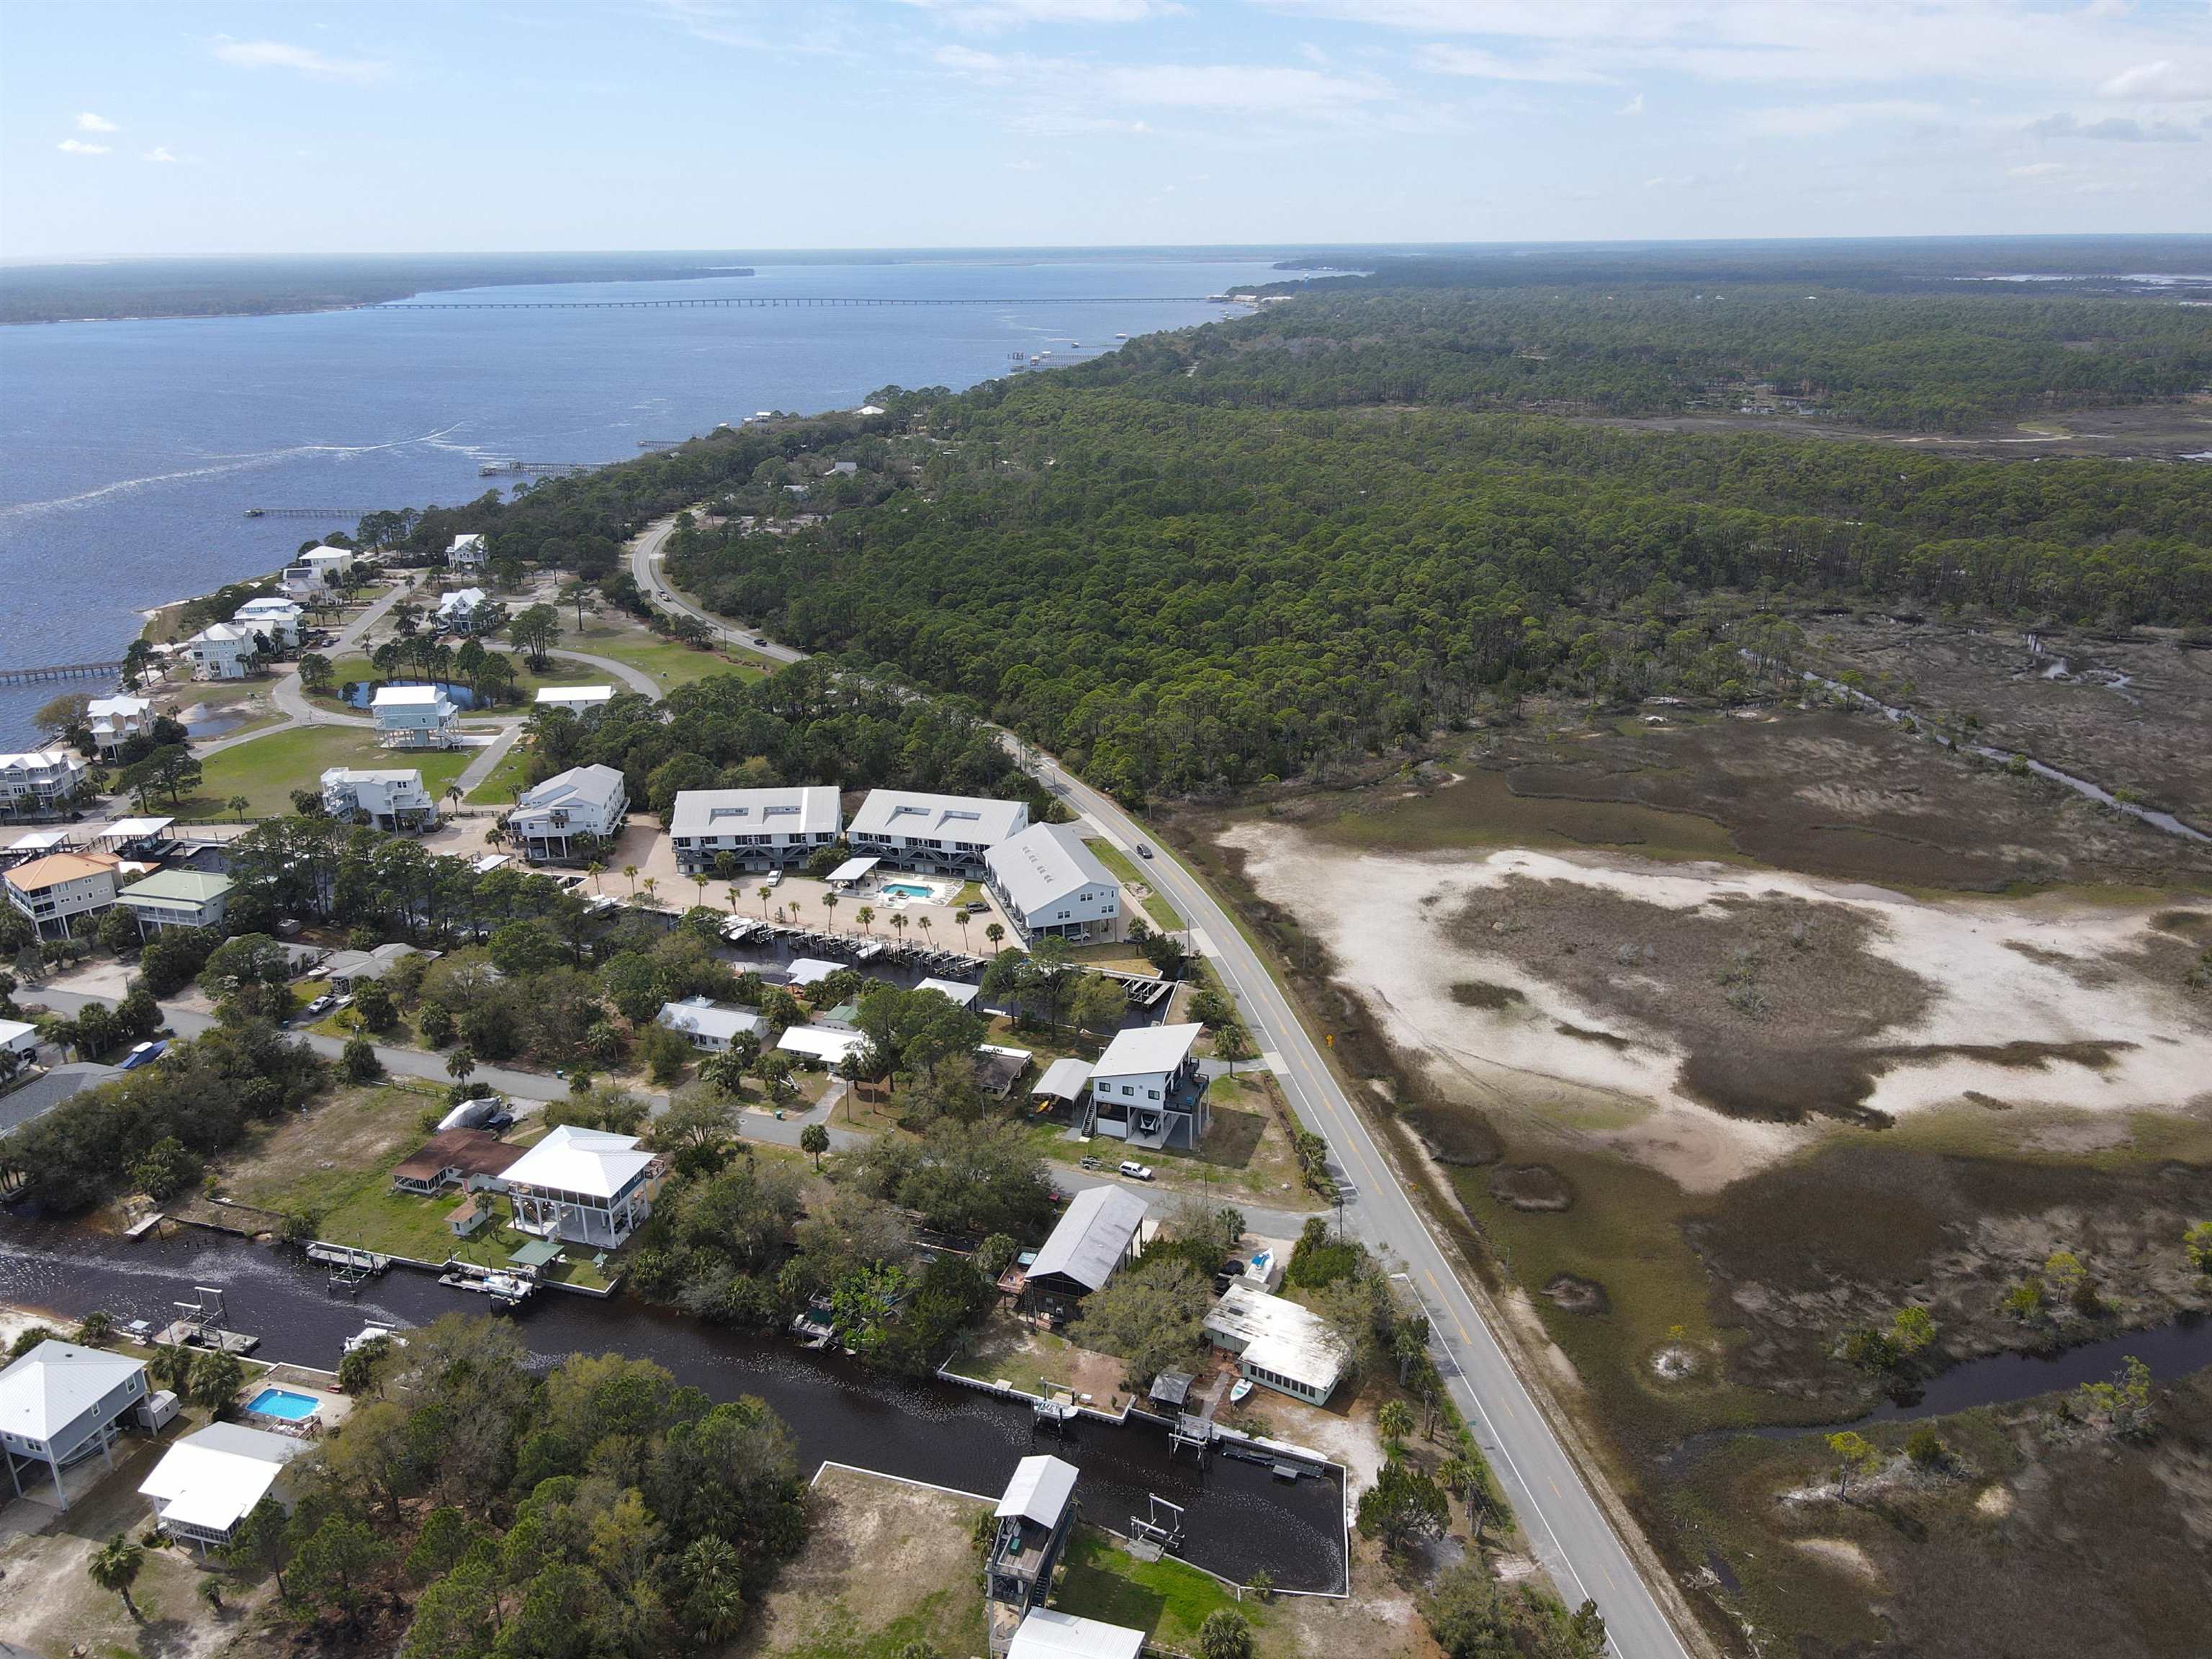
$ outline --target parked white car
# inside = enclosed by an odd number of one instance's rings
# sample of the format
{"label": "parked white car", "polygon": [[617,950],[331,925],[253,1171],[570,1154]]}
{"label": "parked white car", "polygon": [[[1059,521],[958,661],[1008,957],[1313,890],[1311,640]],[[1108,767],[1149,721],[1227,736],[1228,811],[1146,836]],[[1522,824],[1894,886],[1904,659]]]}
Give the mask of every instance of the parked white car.
{"label": "parked white car", "polygon": [[1120,1174],[1130,1179],[1149,1182],[1154,1178],[1154,1173],[1149,1166],[1132,1160],[1124,1160],[1118,1165]]}

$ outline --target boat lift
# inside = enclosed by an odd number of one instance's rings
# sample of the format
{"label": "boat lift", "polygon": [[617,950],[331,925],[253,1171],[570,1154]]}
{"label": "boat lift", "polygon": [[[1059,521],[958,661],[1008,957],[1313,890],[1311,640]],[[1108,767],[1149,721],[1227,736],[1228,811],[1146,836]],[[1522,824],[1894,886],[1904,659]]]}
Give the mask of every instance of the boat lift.
{"label": "boat lift", "polygon": [[1133,1551],[1139,1558],[1157,1559],[1163,1552],[1180,1553],[1184,1535],[1184,1508],[1148,1492],[1148,1516],[1131,1516],[1127,1531]]}

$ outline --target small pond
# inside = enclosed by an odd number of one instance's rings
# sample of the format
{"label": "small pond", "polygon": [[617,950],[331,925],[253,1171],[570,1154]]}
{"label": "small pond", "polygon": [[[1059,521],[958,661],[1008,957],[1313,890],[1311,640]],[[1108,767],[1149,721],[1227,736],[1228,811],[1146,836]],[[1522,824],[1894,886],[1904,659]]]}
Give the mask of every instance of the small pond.
{"label": "small pond", "polygon": [[376,692],[382,684],[405,685],[434,684],[459,709],[473,710],[477,705],[477,696],[466,687],[454,683],[400,679],[386,682],[348,682],[342,689],[342,700],[355,708],[368,708],[372,705]]}

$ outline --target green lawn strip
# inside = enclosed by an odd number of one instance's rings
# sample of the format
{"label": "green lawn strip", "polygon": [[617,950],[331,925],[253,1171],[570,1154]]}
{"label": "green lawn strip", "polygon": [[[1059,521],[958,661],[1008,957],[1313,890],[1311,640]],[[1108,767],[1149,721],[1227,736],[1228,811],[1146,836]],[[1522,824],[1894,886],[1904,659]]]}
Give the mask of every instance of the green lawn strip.
{"label": "green lawn strip", "polygon": [[1131,858],[1103,837],[1085,837],[1085,844],[1124,885],[1146,887],[1148,896],[1140,902],[1156,926],[1169,931],[1179,930],[1186,925],[1179,911],[1164,896],[1154,890]]}
{"label": "green lawn strip", "polygon": [[292,811],[290,794],[295,790],[319,789],[321,773],[332,767],[346,766],[367,769],[419,769],[427,789],[440,795],[474,757],[475,750],[399,750],[379,747],[373,732],[359,727],[302,726],[278,732],[207,758],[199,790],[174,805],[161,799],[151,803],[185,822],[232,821],[236,815],[228,803],[234,795],[246,797],[247,817],[280,817]]}
{"label": "green lawn strip", "polygon": [[530,750],[518,742],[477,787],[469,793],[467,800],[480,805],[502,805],[513,803],[526,785]]}
{"label": "green lawn strip", "polygon": [[1165,1558],[1155,1562],[1138,1561],[1095,1525],[1080,1524],[1070,1540],[1051,1605],[1060,1611],[1148,1632],[1152,1644],[1195,1653],[1199,1632],[1208,1614],[1224,1608],[1240,1610],[1260,1637],[1269,1623],[1270,1609],[1252,1597],[1240,1603],[1234,1593],[1215,1578],[1194,1567]]}
{"label": "green lawn strip", "polygon": [[[984,1341],[975,1350],[963,1352],[948,1364],[953,1373],[986,1382],[1005,1382],[1027,1394],[1042,1395],[1047,1382],[1066,1386],[1073,1383],[1073,1367],[1053,1363],[1074,1346],[1066,1339],[1042,1331],[1029,1332],[1017,1327],[1002,1327],[994,1321]],[[1022,1338],[1030,1338],[1029,1348],[1022,1350]]]}
{"label": "green lawn strip", "polygon": [[567,628],[556,646],[617,661],[650,675],[665,690],[722,672],[765,673],[768,670],[767,660],[744,653],[732,659],[716,651],[696,649],[666,641],[642,630],[592,626],[580,632]]}
{"label": "green lawn strip", "polygon": [[986,1635],[981,1600],[968,1585],[934,1590],[910,1611],[898,1615],[879,1627],[871,1628],[842,1600],[830,1605],[813,1628],[789,1644],[780,1641],[770,1650],[782,1659],[898,1659],[910,1644],[918,1644],[932,1652],[964,1654],[981,1652]]}

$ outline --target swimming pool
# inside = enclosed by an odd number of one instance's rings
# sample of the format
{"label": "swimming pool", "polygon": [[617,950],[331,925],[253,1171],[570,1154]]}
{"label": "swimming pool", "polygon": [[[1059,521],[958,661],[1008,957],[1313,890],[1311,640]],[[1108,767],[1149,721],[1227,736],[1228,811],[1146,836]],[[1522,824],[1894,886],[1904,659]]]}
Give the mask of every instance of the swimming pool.
{"label": "swimming pool", "polygon": [[881,890],[884,896],[927,902],[934,896],[934,890],[927,886],[913,883],[884,883]]}
{"label": "swimming pool", "polygon": [[313,1397],[280,1388],[270,1387],[263,1389],[248,1402],[246,1408],[248,1413],[274,1418],[283,1421],[296,1422],[313,1416],[319,1408],[319,1401]]}

